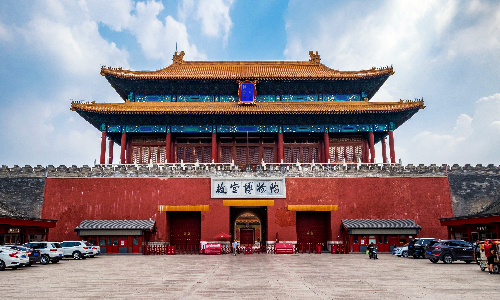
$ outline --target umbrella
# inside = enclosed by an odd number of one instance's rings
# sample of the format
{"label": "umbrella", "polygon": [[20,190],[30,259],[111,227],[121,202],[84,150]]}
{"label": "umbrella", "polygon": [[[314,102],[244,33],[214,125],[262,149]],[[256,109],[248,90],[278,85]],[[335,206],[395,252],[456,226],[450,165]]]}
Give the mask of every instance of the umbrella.
{"label": "umbrella", "polygon": [[220,233],[213,237],[214,240],[219,241],[228,241],[230,240],[232,236],[228,234],[224,233]]}

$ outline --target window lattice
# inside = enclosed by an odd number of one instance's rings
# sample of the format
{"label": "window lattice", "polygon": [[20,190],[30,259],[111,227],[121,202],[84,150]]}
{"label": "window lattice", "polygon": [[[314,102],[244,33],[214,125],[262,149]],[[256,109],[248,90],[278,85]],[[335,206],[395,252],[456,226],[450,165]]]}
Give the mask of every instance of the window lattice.
{"label": "window lattice", "polygon": [[186,147],[185,150],[185,157],[184,162],[189,163],[193,163],[195,162],[194,155],[194,149],[190,147]]}
{"label": "window lattice", "polygon": [[354,151],[353,146],[347,146],[345,147],[346,149],[346,162],[353,162],[354,160]]}
{"label": "window lattice", "polygon": [[342,163],[340,162],[344,162],[344,147],[339,146],[335,148],[337,148],[337,162]]}
{"label": "window lattice", "polygon": [[206,163],[210,163],[211,161],[211,147],[206,147],[204,148],[203,161],[201,162]]}
{"label": "window lattice", "polygon": [[313,162],[319,162],[319,152],[318,148],[311,148],[311,159],[315,161]]}
{"label": "window lattice", "polygon": [[160,147],[159,154],[159,163],[165,163],[166,159],[166,147]]}
{"label": "window lattice", "polygon": [[140,162],[140,147],[134,146],[133,149],[133,163],[135,164],[139,164]]}
{"label": "window lattice", "polygon": [[285,148],[284,149],[284,163],[292,163],[292,158],[293,160],[292,153],[292,148],[287,147]]}
{"label": "window lattice", "polygon": [[203,161],[203,156],[202,147],[196,147],[195,149],[194,147],[195,155],[195,162],[198,161],[200,163],[204,162]]}
{"label": "window lattice", "polygon": [[232,158],[231,151],[232,149],[228,147],[222,147],[221,150],[221,162],[224,163],[231,163]]}
{"label": "window lattice", "polygon": [[258,164],[259,162],[259,148],[257,147],[249,147],[248,151],[249,153],[249,163],[252,164]]}
{"label": "window lattice", "polygon": [[184,159],[184,148],[182,147],[177,147],[176,153],[177,163],[180,163],[182,159],[183,161]]}
{"label": "window lattice", "polygon": [[294,148],[293,151],[293,155],[292,159],[293,161],[291,162],[296,163],[298,160],[300,163],[300,148]]}
{"label": "window lattice", "polygon": [[157,164],[158,152],[158,147],[151,147],[150,152],[151,150],[151,160],[150,158],[151,163],[155,164],[156,162]]}
{"label": "window lattice", "polygon": [[360,146],[355,146],[355,151],[356,161],[358,160],[362,160],[362,147]]}
{"label": "window lattice", "polygon": [[236,163],[239,164],[246,164],[246,155],[247,153],[246,148],[242,148],[238,147],[237,149],[236,147]]}
{"label": "window lattice", "polygon": [[335,154],[335,148],[337,147],[334,147],[330,146],[329,149],[330,160],[331,162],[335,162],[336,161]]}
{"label": "window lattice", "polygon": [[266,147],[264,149],[264,156],[263,158],[265,163],[273,163],[275,162],[274,155],[274,148]]}
{"label": "window lattice", "polygon": [[306,163],[310,163],[311,161],[309,153],[309,148],[302,148],[302,158],[301,162]]}
{"label": "window lattice", "polygon": [[149,162],[149,147],[142,147],[141,163],[144,164],[150,163]]}

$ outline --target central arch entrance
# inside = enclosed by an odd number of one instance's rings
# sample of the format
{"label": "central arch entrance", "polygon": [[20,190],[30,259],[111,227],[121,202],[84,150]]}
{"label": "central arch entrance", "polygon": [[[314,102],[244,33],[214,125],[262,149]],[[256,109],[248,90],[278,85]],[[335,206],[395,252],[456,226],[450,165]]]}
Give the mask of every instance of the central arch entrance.
{"label": "central arch entrance", "polygon": [[254,245],[257,243],[261,245],[266,245],[267,239],[267,207],[230,207],[230,228],[232,239],[240,241],[240,245]]}

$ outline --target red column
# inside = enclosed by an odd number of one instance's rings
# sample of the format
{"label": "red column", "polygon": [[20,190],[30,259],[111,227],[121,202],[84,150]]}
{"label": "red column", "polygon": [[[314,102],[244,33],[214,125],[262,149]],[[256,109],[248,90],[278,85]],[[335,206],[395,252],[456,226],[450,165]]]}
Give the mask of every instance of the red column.
{"label": "red column", "polygon": [[126,133],[124,132],[122,133],[121,142],[121,155],[120,153],[121,164],[125,164],[126,160],[126,149]]}
{"label": "red column", "polygon": [[367,141],[364,137],[362,140],[362,163],[366,163],[368,162],[367,155],[368,152]]}
{"label": "red column", "polygon": [[126,162],[127,164],[131,164],[132,162],[132,147],[131,140],[129,139],[126,144]]}
{"label": "red column", "polygon": [[396,163],[395,157],[394,144],[393,131],[389,131],[389,141],[390,155],[391,163]]}
{"label": "red column", "polygon": [[386,162],[387,164],[386,148],[385,140],[385,136],[383,136],[382,139],[381,144],[382,142],[382,155],[384,165]]}
{"label": "red column", "polygon": [[278,134],[278,163],[281,163],[284,158],[283,139],[283,134],[284,133],[280,132]]}
{"label": "red column", "polygon": [[102,132],[101,141],[101,151],[100,160],[100,164],[105,164],[105,160],[106,144],[106,136],[107,136],[106,132]]}
{"label": "red column", "polygon": [[329,147],[329,136],[328,132],[325,132],[324,134],[324,138],[325,154],[325,162],[323,163],[327,163],[330,158]]}
{"label": "red column", "polygon": [[212,147],[211,151],[211,155],[212,161],[214,161],[216,163],[218,162],[217,153],[217,146],[216,133],[212,133],[212,142],[211,147]]}
{"label": "red column", "polygon": [[370,156],[370,163],[374,163],[375,154],[374,143],[374,135],[372,131],[369,131],[369,138]]}
{"label": "red column", "polygon": [[171,134],[169,131],[166,135],[166,144],[165,163],[172,163],[170,156],[171,154]]}
{"label": "red column", "polygon": [[112,138],[110,138],[109,141],[109,157],[108,164],[112,164],[113,162],[113,144],[114,142]]}

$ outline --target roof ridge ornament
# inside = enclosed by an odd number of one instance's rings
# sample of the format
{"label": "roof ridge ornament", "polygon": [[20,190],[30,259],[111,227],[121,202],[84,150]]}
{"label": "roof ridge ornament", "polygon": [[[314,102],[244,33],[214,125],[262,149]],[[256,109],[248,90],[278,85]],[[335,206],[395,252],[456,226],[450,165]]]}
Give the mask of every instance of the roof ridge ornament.
{"label": "roof ridge ornament", "polygon": [[309,51],[310,60],[308,60],[312,63],[310,64],[314,64],[318,65],[321,64],[320,61],[321,59],[319,53],[318,55],[318,51],[317,50],[315,54],[314,55],[314,51]]}
{"label": "roof ridge ornament", "polygon": [[178,55],[177,50],[173,56],[173,65],[179,65],[183,63],[184,63],[183,56],[184,58],[185,52],[183,51],[181,51]]}

